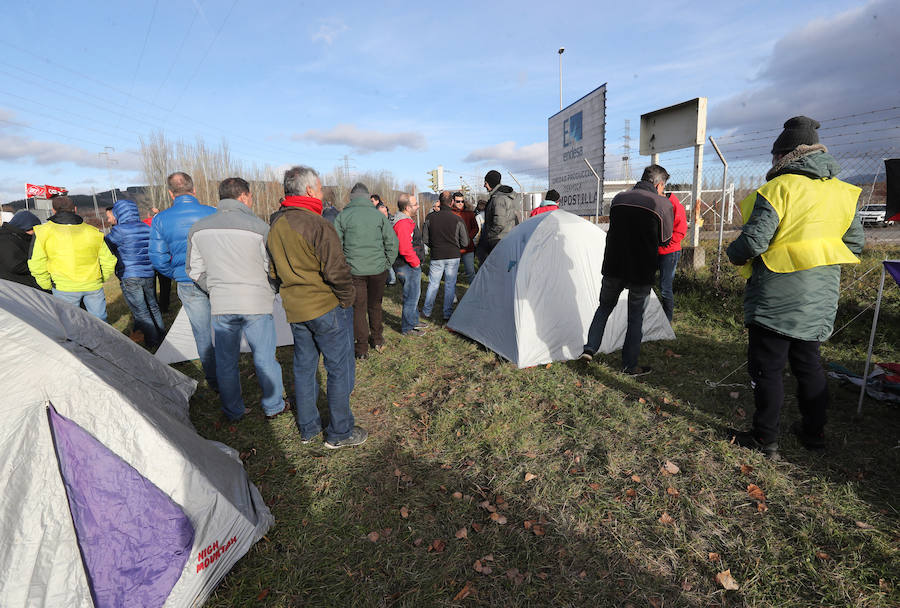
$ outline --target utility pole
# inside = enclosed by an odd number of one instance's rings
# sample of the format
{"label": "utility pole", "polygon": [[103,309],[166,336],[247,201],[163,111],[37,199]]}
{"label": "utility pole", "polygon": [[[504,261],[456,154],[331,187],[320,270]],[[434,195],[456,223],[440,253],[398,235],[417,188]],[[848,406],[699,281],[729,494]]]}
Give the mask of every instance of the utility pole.
{"label": "utility pole", "polygon": [[622,159],[623,161],[623,166],[624,180],[629,181],[632,179],[630,165],[630,119],[625,119],[624,144],[624,151]]}
{"label": "utility pole", "polygon": [[559,102],[560,110],[564,109],[563,108],[562,97],[562,70],[561,59],[563,52],[564,54],[565,48],[561,46],[558,50],[559,62]]}
{"label": "utility pole", "polygon": [[104,148],[104,152],[98,153],[98,157],[105,157],[106,164],[107,166],[111,190],[110,190],[113,203],[117,202],[116,189],[113,181],[112,172],[112,164],[118,164],[117,160],[111,157],[111,153],[116,151],[113,147],[105,146]]}

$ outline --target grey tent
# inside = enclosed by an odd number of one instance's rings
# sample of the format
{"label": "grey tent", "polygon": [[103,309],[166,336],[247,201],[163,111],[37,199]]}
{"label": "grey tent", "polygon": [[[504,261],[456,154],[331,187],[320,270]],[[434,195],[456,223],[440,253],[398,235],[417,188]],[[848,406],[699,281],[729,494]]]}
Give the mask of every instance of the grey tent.
{"label": "grey tent", "polygon": [[126,606],[157,607],[201,605],[228,571],[271,526],[274,520],[233,449],[199,436],[188,419],[188,400],[197,383],[163,364],[114,329],[85,312],[38,290],[0,279],[0,411],[4,420],[0,433],[0,606]]}

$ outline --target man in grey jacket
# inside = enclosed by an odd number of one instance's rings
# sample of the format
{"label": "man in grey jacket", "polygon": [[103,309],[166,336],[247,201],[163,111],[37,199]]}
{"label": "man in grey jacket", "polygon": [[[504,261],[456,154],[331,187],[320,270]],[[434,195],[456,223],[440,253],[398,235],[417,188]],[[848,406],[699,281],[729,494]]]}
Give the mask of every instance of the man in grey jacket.
{"label": "man in grey jacket", "polygon": [[215,343],[216,374],[224,414],[231,421],[239,420],[247,412],[242,398],[238,365],[242,332],[251,348],[256,371],[262,393],[262,408],[267,418],[273,418],[289,409],[283,398],[282,370],[275,356],[276,338],[273,315],[274,290],[269,280],[269,258],[266,247],[269,226],[252,212],[253,201],[248,182],[237,176],[222,181],[219,187],[220,199],[217,212],[196,222],[189,231],[186,264],[186,273],[201,289],[209,294]]}
{"label": "man in grey jacket", "polygon": [[490,194],[484,212],[484,221],[479,242],[476,251],[476,255],[482,264],[494,248],[520,221],[516,198],[512,188],[501,183],[501,174],[494,169],[486,173],[484,186]]}

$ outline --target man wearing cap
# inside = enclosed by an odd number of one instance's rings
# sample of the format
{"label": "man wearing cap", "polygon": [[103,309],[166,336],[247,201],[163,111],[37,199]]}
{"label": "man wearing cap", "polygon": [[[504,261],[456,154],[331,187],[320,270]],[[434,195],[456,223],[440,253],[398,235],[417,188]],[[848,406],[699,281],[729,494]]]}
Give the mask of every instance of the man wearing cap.
{"label": "man wearing cap", "polygon": [[540,214],[556,210],[559,208],[558,203],[560,195],[554,188],[547,191],[545,196],[545,200],[537,207],[532,210],[529,217],[534,217]]}
{"label": "man wearing cap", "polygon": [[817,137],[818,121],[800,115],[788,120],[772,148],[773,166],[766,175],[767,183],[740,202],[744,224],[740,236],[726,248],[730,260],[745,278],[744,319],[748,329],[748,370],[754,391],[755,408],[752,430],[732,433],[737,444],[760,451],[772,459],[778,459],[778,441],[783,395],[783,368],[788,361],[798,384],[798,403],[802,419],[791,428],[807,449],[823,449],[826,445],[824,431],[828,398],[827,382],[820,362],[819,343],[831,335],[838,304],[841,264],[855,264],[864,245],[864,232],[855,212],[860,189],[835,178],[841,169]]}
{"label": "man wearing cap", "polygon": [[476,255],[482,264],[494,248],[519,222],[519,218],[516,212],[516,202],[514,192],[511,187],[501,184],[501,174],[495,170],[491,170],[485,176],[484,187],[490,193],[484,212],[484,222],[476,251]]}
{"label": "man wearing cap", "polygon": [[16,282],[36,289],[40,289],[35,279],[30,272],[28,266],[29,251],[33,240],[34,226],[41,224],[40,220],[31,212],[23,209],[17,212],[10,221],[0,226],[0,279]]}
{"label": "man wearing cap", "polygon": [[114,275],[117,260],[104,241],[104,235],[96,228],[88,224],[78,215],[74,202],[67,196],[52,198],[52,205],[55,212],[46,223],[35,227],[31,251],[28,262],[29,269],[41,288],[50,289],[55,297],[77,306],[83,302],[86,310],[103,321],[107,320],[106,298],[103,289],[103,282]]}

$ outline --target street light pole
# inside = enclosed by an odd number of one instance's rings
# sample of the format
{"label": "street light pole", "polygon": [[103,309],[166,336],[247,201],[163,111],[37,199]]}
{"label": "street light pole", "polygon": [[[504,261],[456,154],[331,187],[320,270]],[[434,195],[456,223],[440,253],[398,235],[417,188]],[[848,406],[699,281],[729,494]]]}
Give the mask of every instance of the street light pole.
{"label": "street light pole", "polygon": [[559,61],[559,97],[560,111],[563,107],[562,98],[562,76],[561,57],[565,50],[564,46],[558,49]]}

